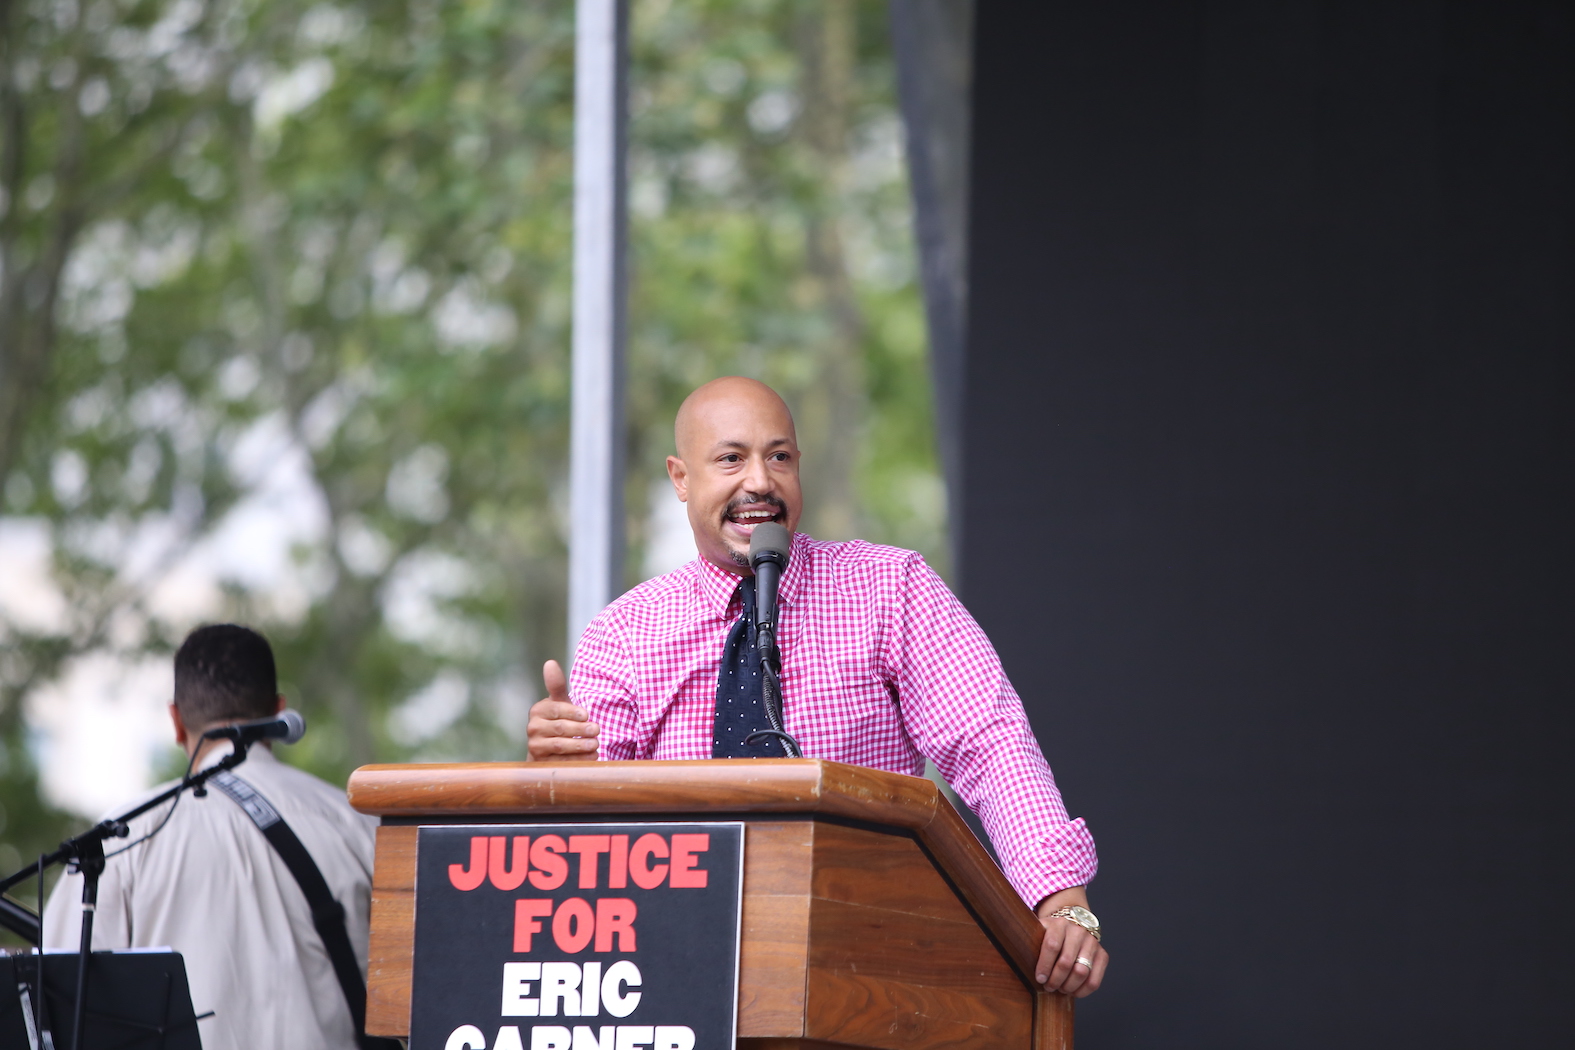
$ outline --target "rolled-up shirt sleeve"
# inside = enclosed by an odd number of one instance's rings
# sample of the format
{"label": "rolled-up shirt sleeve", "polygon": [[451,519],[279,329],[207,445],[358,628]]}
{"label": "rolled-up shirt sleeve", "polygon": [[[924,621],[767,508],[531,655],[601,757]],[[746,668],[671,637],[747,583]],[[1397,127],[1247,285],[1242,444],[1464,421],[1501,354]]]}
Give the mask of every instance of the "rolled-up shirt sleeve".
{"label": "rolled-up shirt sleeve", "polygon": [[642,741],[639,729],[635,696],[637,680],[633,660],[620,634],[614,608],[609,608],[592,620],[583,633],[577,647],[569,678],[570,699],[584,709],[599,727],[599,753],[602,760],[627,760],[647,757],[649,739]]}
{"label": "rolled-up shirt sleeve", "polygon": [[1082,819],[1070,819],[1052,774],[1016,694],[991,643],[966,609],[921,557],[915,554],[906,564],[904,585],[897,588],[887,657],[905,727],[915,743],[980,818],[992,840],[1007,878],[1030,907],[1061,889],[1088,884],[1098,870],[1094,840]]}

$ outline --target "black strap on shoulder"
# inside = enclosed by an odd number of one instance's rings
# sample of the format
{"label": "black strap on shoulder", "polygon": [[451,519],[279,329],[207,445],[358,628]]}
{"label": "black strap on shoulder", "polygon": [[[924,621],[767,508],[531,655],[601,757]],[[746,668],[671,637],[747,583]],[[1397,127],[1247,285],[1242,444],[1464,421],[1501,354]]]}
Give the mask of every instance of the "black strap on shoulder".
{"label": "black strap on shoulder", "polygon": [[344,908],[333,896],[319,868],[297,836],[274,807],[248,783],[229,771],[212,776],[208,783],[240,805],[273,847],[302,890],[309,905],[314,926],[324,945],[350,1010],[358,1042],[362,1050],[398,1050],[401,1044],[396,1040],[370,1037],[365,1034],[366,988],[346,930]]}

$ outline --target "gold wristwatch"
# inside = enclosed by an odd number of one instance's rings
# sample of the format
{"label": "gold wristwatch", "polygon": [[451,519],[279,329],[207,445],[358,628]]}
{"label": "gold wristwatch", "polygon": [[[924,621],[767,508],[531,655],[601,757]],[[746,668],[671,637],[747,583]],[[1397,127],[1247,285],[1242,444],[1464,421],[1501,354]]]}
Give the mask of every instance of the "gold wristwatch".
{"label": "gold wristwatch", "polygon": [[1072,906],[1058,909],[1045,918],[1063,918],[1084,928],[1097,940],[1101,940],[1101,929],[1099,921],[1095,915],[1087,909],[1079,906]]}

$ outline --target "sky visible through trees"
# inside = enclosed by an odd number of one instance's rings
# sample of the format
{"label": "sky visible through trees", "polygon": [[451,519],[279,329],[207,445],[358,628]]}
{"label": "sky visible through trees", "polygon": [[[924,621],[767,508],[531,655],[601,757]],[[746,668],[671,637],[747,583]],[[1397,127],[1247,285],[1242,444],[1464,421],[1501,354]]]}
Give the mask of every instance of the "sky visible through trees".
{"label": "sky visible through trees", "polygon": [[[275,643],[285,693],[312,728],[284,757],[336,782],[367,760],[518,758],[542,659],[564,655],[571,204],[573,2],[536,0],[295,3],[282,0],[0,0],[0,872],[10,872],[125,787],[169,773],[173,748],[161,719],[173,646],[195,624],[227,618],[259,626]],[[691,387],[720,374],[750,374],[778,386],[795,409],[806,454],[806,530],[823,538],[859,537],[920,549],[944,571],[944,516],[885,5],[869,0],[634,0],[631,55],[628,584],[687,558],[686,529],[662,474],[674,408]]]}

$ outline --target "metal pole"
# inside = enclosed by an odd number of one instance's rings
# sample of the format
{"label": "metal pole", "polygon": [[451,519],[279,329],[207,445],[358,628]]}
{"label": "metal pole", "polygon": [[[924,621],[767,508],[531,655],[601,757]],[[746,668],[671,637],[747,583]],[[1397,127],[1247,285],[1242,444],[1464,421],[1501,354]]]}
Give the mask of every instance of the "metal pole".
{"label": "metal pole", "polygon": [[90,838],[82,844],[76,858],[76,865],[83,877],[81,926],[73,1016],[71,1050],[85,1050],[84,1034],[88,997],[89,964],[92,954],[92,941],[99,881],[106,866],[102,838]]}
{"label": "metal pole", "polygon": [[574,235],[569,571],[566,645],[570,654],[586,624],[623,588],[623,354],[625,326],[625,161],[627,0],[578,0],[576,14]]}

